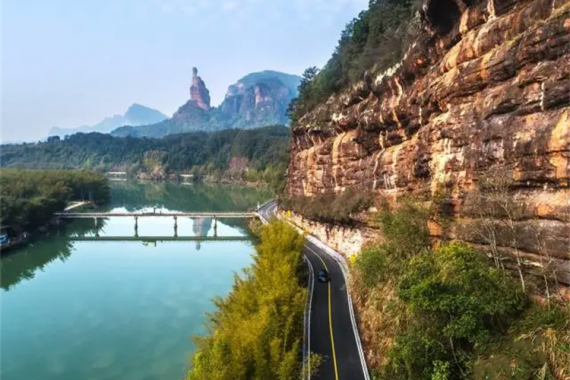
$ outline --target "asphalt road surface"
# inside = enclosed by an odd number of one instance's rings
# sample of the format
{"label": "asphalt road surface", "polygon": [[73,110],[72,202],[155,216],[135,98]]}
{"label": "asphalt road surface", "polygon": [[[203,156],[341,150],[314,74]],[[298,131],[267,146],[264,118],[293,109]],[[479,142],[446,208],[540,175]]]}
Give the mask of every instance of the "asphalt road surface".
{"label": "asphalt road surface", "polygon": [[[307,240],[304,253],[312,265],[315,273],[315,280],[312,297],[310,327],[310,351],[321,355],[324,360],[319,369],[318,374],[310,379],[327,380],[362,380],[366,379],[360,358],[354,330],[350,316],[348,295],[342,270],[338,263],[331,257],[313,244]],[[275,215],[276,203],[272,202],[263,206],[258,212],[268,221]],[[316,275],[320,269],[324,269],[329,273],[330,281],[326,283],[317,282]]]}

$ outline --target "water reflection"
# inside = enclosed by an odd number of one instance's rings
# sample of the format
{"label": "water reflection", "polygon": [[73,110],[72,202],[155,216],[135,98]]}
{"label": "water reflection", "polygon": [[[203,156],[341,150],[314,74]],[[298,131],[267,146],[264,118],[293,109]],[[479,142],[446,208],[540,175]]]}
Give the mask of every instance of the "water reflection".
{"label": "water reflection", "polygon": [[[114,231],[112,235],[141,237],[143,246],[157,246],[157,239],[144,240],[145,235],[160,236],[188,236],[190,230],[188,222],[192,222],[191,231],[196,238],[227,233],[234,235],[236,230],[243,235],[251,237],[246,219],[219,219],[215,221],[211,218],[178,218],[177,223],[167,218],[141,218],[137,224],[131,218],[119,218],[79,219],[65,225],[59,230],[40,237],[24,246],[2,254],[0,262],[0,288],[8,290],[23,280],[33,279],[37,270],[42,270],[50,263],[58,259],[65,262],[73,253],[75,237],[86,236],[106,236],[106,230]],[[271,197],[271,192],[262,189],[222,187],[203,185],[182,186],[170,183],[113,182],[111,186],[111,204],[105,211],[115,210],[136,211],[147,208],[162,209],[165,213],[169,210],[184,211],[243,211],[250,210]],[[203,241],[197,240],[194,245],[197,250],[201,250]]]}
{"label": "water reflection", "polygon": [[[212,226],[213,218],[193,218],[193,232],[196,237],[203,237],[207,236]],[[201,242],[197,240],[196,245],[196,250],[200,250],[201,246]]]}
{"label": "water reflection", "polygon": [[258,202],[262,203],[272,198],[272,194],[269,190],[243,187],[226,187],[198,184],[190,186],[182,186],[178,184],[166,182],[160,183],[122,182],[111,184],[111,201],[110,208],[124,208],[128,211],[136,211],[145,208],[152,208],[182,211],[210,211],[214,212],[221,211],[233,212],[245,211],[255,208]]}
{"label": "water reflection", "polygon": [[[248,240],[244,220],[219,220],[178,217],[176,232],[173,218],[148,216],[138,219],[138,232],[134,231],[134,217],[100,218],[95,226],[94,219],[74,220],[57,232],[39,238],[2,256],[0,263],[2,354],[0,358],[0,377],[4,380],[38,379],[47,380],[127,380],[156,379],[173,380],[182,378],[195,347],[189,336],[205,334],[206,313],[214,312],[213,298],[228,295],[234,280],[233,274],[251,264],[253,248]],[[112,185],[114,198],[108,209],[125,208],[135,210],[150,207],[180,211],[244,211],[263,201],[264,196],[253,189],[223,189],[165,184],[123,184]],[[210,242],[217,235],[228,240]],[[197,238],[202,239],[195,248],[195,241],[183,241]],[[132,241],[136,232],[140,240]]]}
{"label": "water reflection", "polygon": [[63,227],[59,230],[34,240],[20,248],[14,249],[3,254],[0,263],[0,288],[7,290],[24,280],[30,280],[34,278],[35,274],[38,270],[43,270],[48,264],[57,259],[65,261],[70,257],[73,251],[74,242],[72,241],[71,236],[80,235],[94,234],[105,226],[105,222],[103,219],[97,228],[92,223],[90,220],[78,220]]}

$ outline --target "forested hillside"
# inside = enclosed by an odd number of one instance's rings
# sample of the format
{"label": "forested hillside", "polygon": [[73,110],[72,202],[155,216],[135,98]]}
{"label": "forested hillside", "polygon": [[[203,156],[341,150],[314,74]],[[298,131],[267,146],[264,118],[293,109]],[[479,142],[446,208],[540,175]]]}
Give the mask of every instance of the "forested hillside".
{"label": "forested hillside", "polygon": [[225,130],[210,134],[203,132],[198,132],[168,136],[162,139],[119,137],[96,133],[71,135],[62,140],[53,136],[44,143],[17,145],[4,145],[0,154],[2,167],[42,169],[72,169],[83,168],[98,171],[125,171],[133,175],[140,173],[187,173],[217,175],[232,172],[240,173],[244,176],[277,176],[271,173],[284,173],[288,160],[288,128],[281,126],[273,126],[254,130]]}

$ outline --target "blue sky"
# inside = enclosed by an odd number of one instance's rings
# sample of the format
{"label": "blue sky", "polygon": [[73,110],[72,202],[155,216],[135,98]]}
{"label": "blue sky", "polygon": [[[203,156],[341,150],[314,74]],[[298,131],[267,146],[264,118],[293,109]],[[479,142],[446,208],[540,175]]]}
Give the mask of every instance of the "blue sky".
{"label": "blue sky", "polygon": [[229,85],[248,73],[268,69],[300,74],[308,65],[322,66],[330,56],[345,24],[367,6],[368,0],[2,0],[2,141],[37,140],[43,138],[51,126],[72,127],[98,122],[106,116],[124,112],[129,105],[135,102],[155,108],[170,115],[187,100],[192,67],[196,66],[210,91],[214,106],[220,103]]}

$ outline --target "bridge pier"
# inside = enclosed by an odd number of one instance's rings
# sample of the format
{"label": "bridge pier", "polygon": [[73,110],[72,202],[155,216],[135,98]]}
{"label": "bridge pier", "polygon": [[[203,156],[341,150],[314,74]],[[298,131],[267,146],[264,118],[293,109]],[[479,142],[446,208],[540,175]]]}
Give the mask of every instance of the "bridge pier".
{"label": "bridge pier", "polygon": [[135,219],[134,232],[134,236],[137,237],[138,237],[138,216],[135,216],[134,219]]}
{"label": "bridge pier", "polygon": [[177,216],[172,217],[174,218],[174,236],[176,237],[178,236],[177,232],[178,228],[177,221]]}
{"label": "bridge pier", "polygon": [[214,237],[217,237],[217,218],[214,217]]}
{"label": "bridge pier", "polygon": [[99,237],[99,231],[98,218],[96,217],[94,217],[95,236],[98,237]]}

